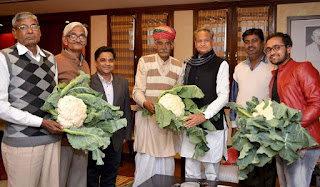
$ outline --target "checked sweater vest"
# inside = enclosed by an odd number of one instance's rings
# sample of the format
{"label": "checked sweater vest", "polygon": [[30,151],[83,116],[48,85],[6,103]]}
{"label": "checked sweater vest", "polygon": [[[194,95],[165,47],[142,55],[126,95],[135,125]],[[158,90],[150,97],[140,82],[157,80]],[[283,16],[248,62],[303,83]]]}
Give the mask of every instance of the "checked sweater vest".
{"label": "checked sweater vest", "polygon": [[[42,50],[47,57],[42,57],[39,63],[27,54],[19,56],[16,46],[12,46],[1,51],[4,55],[6,59],[8,68],[10,75],[10,81],[8,89],[8,101],[12,107],[25,111],[42,118],[50,118],[49,114],[41,109],[44,103],[56,84],[54,79],[56,71],[56,65],[53,54],[47,51]],[[46,130],[40,127],[31,127],[23,125],[6,122],[5,127],[3,142],[10,146],[17,147],[29,147],[47,144],[56,142],[60,140],[60,136],[51,134]]]}

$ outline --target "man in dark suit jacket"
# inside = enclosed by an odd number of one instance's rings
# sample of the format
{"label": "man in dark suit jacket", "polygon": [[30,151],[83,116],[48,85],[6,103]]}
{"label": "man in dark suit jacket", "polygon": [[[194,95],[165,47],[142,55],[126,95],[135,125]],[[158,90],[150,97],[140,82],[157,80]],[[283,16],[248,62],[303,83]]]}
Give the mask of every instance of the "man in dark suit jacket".
{"label": "man in dark suit jacket", "polygon": [[100,166],[96,165],[96,161],[92,160],[92,156],[90,152],[89,154],[87,176],[87,181],[88,187],[99,187],[99,176],[100,178],[100,187],[111,187],[115,186],[116,178],[120,162],[122,150],[122,146],[127,140],[131,139],[131,129],[132,131],[131,117],[130,98],[129,93],[128,82],[126,79],[116,76],[112,75],[112,71],[115,65],[115,57],[116,55],[113,48],[104,46],[96,50],[95,55],[95,66],[98,72],[91,76],[91,88],[102,93],[103,93],[103,98],[110,104],[116,106],[120,106],[120,110],[124,112],[124,116],[127,120],[127,127],[119,130],[113,134],[110,145],[104,150],[105,156],[104,160],[104,165]]}

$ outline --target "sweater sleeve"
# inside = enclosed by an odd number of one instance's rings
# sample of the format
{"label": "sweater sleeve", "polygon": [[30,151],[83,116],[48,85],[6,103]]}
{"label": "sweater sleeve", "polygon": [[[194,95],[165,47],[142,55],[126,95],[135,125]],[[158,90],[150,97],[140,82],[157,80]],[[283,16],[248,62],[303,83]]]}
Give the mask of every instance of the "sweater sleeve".
{"label": "sweater sleeve", "polygon": [[132,94],[133,99],[137,104],[143,108],[143,104],[146,100],[145,93],[146,89],[146,85],[147,73],[144,66],[144,62],[142,58],[140,58],[138,65],[135,79],[135,83]]}
{"label": "sweater sleeve", "polygon": [[5,57],[1,52],[0,55],[0,107],[0,118],[6,121],[17,124],[26,126],[39,127],[40,127],[42,120],[43,119],[30,113],[25,111],[23,111],[14,107],[12,107],[8,100],[9,94],[8,95],[9,89],[10,75]]}

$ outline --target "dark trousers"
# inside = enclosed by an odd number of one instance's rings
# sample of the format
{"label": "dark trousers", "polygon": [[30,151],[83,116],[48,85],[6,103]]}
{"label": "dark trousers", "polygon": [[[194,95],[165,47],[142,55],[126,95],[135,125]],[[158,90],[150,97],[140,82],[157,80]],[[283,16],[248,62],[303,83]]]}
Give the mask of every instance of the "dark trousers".
{"label": "dark trousers", "polygon": [[113,147],[111,142],[107,149],[103,150],[105,154],[105,158],[103,158],[104,165],[100,166],[96,165],[96,161],[92,159],[92,152],[89,152],[88,160],[87,179],[87,186],[90,187],[99,187],[99,176],[100,178],[100,187],[115,187],[116,179],[120,163],[122,151],[122,148],[117,152],[114,151]]}
{"label": "dark trousers", "polygon": [[261,167],[255,167],[252,172],[249,173],[247,179],[239,182],[239,186],[242,187],[275,187],[276,183],[276,179],[277,175],[276,170],[276,163],[275,158],[273,158],[271,163],[269,164],[268,162],[265,166]]}

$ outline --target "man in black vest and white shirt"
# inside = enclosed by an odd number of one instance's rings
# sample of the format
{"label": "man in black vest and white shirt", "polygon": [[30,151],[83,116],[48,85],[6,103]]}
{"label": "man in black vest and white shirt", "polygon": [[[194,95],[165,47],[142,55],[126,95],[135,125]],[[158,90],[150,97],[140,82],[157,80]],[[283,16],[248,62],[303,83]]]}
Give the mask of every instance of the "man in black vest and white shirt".
{"label": "man in black vest and white shirt", "polygon": [[39,48],[37,44],[40,40],[41,33],[39,24],[36,16],[29,12],[21,12],[16,14],[12,21],[12,32],[17,42],[15,45],[0,51],[0,118],[6,121],[4,133],[4,137],[2,141],[2,156],[5,168],[8,175],[8,187],[35,186],[40,186],[53,187],[59,185],[59,170],[60,154],[61,126],[57,123],[48,119],[50,117],[48,113],[44,112],[41,108],[47,98],[57,83],[57,71],[56,62],[54,56],[49,52]]}
{"label": "man in black vest and white shirt", "polygon": [[187,127],[192,127],[201,124],[218,113],[221,115],[218,121],[211,120],[217,131],[207,131],[206,139],[210,150],[202,157],[195,159],[192,158],[194,152],[195,144],[190,143],[185,133],[183,135],[181,146],[181,156],[186,158],[186,177],[201,179],[201,163],[205,168],[205,178],[208,180],[217,181],[220,163],[222,155],[226,153],[227,125],[225,118],[224,109],[229,97],[229,64],[223,59],[215,55],[213,48],[213,33],[211,29],[203,27],[194,32],[195,46],[197,50],[195,55],[185,61],[186,65],[184,80],[184,85],[196,85],[202,90],[205,95],[203,99],[195,99],[193,100],[199,108],[208,105],[208,108],[201,114],[192,114],[187,117],[184,126]]}

